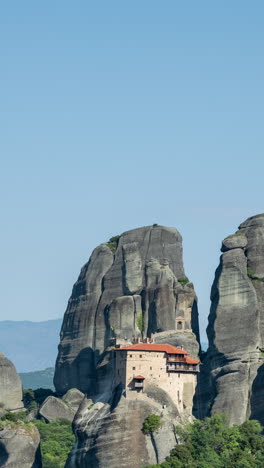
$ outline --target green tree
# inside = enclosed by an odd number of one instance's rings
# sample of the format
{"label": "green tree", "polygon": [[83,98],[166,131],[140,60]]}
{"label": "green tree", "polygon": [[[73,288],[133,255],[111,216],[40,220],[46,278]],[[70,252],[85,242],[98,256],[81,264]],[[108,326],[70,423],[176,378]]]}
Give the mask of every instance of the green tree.
{"label": "green tree", "polygon": [[62,419],[60,420],[55,420],[49,423],[48,424],[41,420],[35,421],[35,423],[40,433],[41,443],[41,448],[43,463],[43,468],[63,468],[66,462],[69,453],[73,447],[75,438],[72,432],[71,423],[67,420]]}
{"label": "green tree", "polygon": [[151,414],[144,420],[142,430],[144,434],[147,434],[152,433],[156,431],[160,428],[161,424],[161,416],[155,414]]}
{"label": "green tree", "polygon": [[174,448],[166,461],[156,466],[162,468],[264,468],[264,438],[262,434],[262,428],[258,421],[247,421],[240,426],[235,425],[229,427],[224,415],[217,414],[208,419],[198,420],[184,428],[177,427],[176,431],[182,443]]}

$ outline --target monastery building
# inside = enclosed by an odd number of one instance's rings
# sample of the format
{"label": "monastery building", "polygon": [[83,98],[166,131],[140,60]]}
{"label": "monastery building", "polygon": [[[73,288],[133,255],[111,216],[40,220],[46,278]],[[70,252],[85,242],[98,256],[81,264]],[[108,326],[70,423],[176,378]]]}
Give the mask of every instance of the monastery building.
{"label": "monastery building", "polygon": [[192,408],[192,402],[197,382],[197,374],[199,370],[200,361],[192,358],[189,355],[182,347],[177,347],[167,344],[143,343],[136,344],[115,349],[116,359],[116,384],[121,384],[125,390],[125,394],[126,398],[136,400],[143,399],[145,390],[149,386],[154,386],[162,389],[167,392],[178,409],[180,413],[184,410]]}

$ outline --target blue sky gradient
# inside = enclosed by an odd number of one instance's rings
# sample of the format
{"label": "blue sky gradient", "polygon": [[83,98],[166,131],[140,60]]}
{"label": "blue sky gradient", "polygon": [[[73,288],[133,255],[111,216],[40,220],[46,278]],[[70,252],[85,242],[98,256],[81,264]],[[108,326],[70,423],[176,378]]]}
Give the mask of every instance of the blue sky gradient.
{"label": "blue sky gradient", "polygon": [[248,217],[263,211],[263,157],[264,61],[263,2],[229,1],[216,2],[142,1],[44,1],[2,1],[0,8],[0,127],[1,131],[0,146],[1,163],[0,182],[2,216],[0,281],[2,289],[0,320],[44,320],[62,316],[74,281],[95,246],[114,235],[139,226],[156,223],[177,227],[183,236],[186,273],[194,283],[198,295],[203,339],[210,305],[209,297],[222,239],[236,230],[238,224]]}

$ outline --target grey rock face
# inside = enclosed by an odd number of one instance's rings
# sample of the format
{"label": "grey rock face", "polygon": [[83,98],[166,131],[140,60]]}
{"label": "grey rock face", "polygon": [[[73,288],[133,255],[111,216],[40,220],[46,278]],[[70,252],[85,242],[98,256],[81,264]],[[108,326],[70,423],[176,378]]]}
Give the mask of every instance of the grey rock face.
{"label": "grey rock face", "polygon": [[74,418],[76,411],[74,405],[74,408],[70,406],[64,401],[60,399],[53,396],[48,396],[45,400],[39,409],[39,415],[49,422],[55,419],[66,419],[72,422]]}
{"label": "grey rock face", "polygon": [[0,402],[4,409],[9,410],[15,410],[23,407],[22,396],[22,386],[21,381],[12,362],[5,357],[3,353],[0,353]]}
{"label": "grey rock face", "polygon": [[94,250],[89,261],[83,268],[73,290],[64,318],[54,380],[56,390],[62,394],[74,386],[90,395],[97,393],[102,385],[101,377],[106,381],[106,375],[110,376],[109,368],[110,364],[105,352],[113,337],[120,339],[136,337],[142,335],[138,327],[139,319],[143,316],[144,324],[143,336],[149,336],[153,333],[176,329],[176,320],[181,331],[193,331],[199,341],[198,315],[195,292],[192,284],[183,285],[178,279],[185,277],[182,258],[182,238],[178,231],[173,228],[151,226],[137,229],[123,233],[120,237],[116,251],[112,252],[113,246],[106,243],[99,246]]}
{"label": "grey rock face", "polygon": [[22,423],[15,426],[17,427],[12,427],[8,425],[2,430],[0,432],[0,466],[3,468],[41,468],[42,466],[40,450],[40,439],[38,431],[34,425],[26,425]]}
{"label": "grey rock face", "polygon": [[85,395],[77,389],[75,388],[71,388],[73,389],[68,390],[66,394],[63,396],[62,400],[76,413]]}
{"label": "grey rock face", "polygon": [[211,293],[211,307],[207,331],[209,342],[209,348],[204,365],[201,370],[200,383],[200,393],[204,396],[201,400],[201,411],[203,416],[210,408],[212,413],[219,411],[226,412],[231,423],[240,424],[246,419],[254,416],[263,422],[264,403],[259,396],[260,388],[264,388],[263,369],[264,359],[259,350],[264,344],[264,215],[259,215],[249,219],[240,225],[238,233],[224,240],[222,249],[224,252],[220,260],[220,264],[216,271]]}
{"label": "grey rock face", "polygon": [[[177,417],[173,405],[162,411],[162,406],[154,398],[150,399],[146,395],[146,401],[130,401],[118,395],[118,388],[109,403],[99,402],[92,406],[90,401],[84,401],[74,421],[74,429],[77,436],[77,442],[66,464],[66,468],[96,468],[100,467],[115,468],[140,468],[147,465],[162,462],[176,443],[176,438],[172,421]],[[143,434],[142,429],[144,420],[149,414],[162,414],[162,427],[151,436]],[[169,405],[169,397],[165,401]],[[153,388],[151,393],[155,395]]]}

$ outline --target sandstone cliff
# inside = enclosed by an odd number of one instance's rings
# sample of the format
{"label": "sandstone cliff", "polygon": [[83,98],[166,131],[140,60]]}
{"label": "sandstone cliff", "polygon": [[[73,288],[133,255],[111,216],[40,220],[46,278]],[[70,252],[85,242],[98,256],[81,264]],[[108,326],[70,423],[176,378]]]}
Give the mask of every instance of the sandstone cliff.
{"label": "sandstone cliff", "polygon": [[257,418],[264,424],[264,354],[260,350],[264,345],[264,214],[250,218],[240,225],[238,231],[224,240],[222,246],[222,254],[219,265],[216,271],[211,293],[211,307],[207,331],[209,342],[209,347],[201,374],[198,394],[200,417],[210,412],[223,411],[227,413],[230,422],[239,424],[248,418]]}
{"label": "sandstone cliff", "polygon": [[197,353],[199,346],[199,331],[196,298],[193,286],[185,277],[182,256],[182,238],[177,229],[159,226],[151,226],[128,231],[104,244],[99,245],[93,252],[88,262],[82,269],[79,277],[74,286],[63,321],[54,381],[57,392],[62,393],[73,387],[90,394],[99,393],[108,386],[110,392],[112,371],[111,354],[108,347],[113,339],[131,339],[142,335],[145,337],[158,332],[171,331],[170,344],[188,343]]}
{"label": "sandstone cliff", "polygon": [[5,357],[3,353],[0,352],[0,404],[2,409],[11,410],[15,410],[23,407],[22,396],[22,386],[21,381],[12,362]]}

